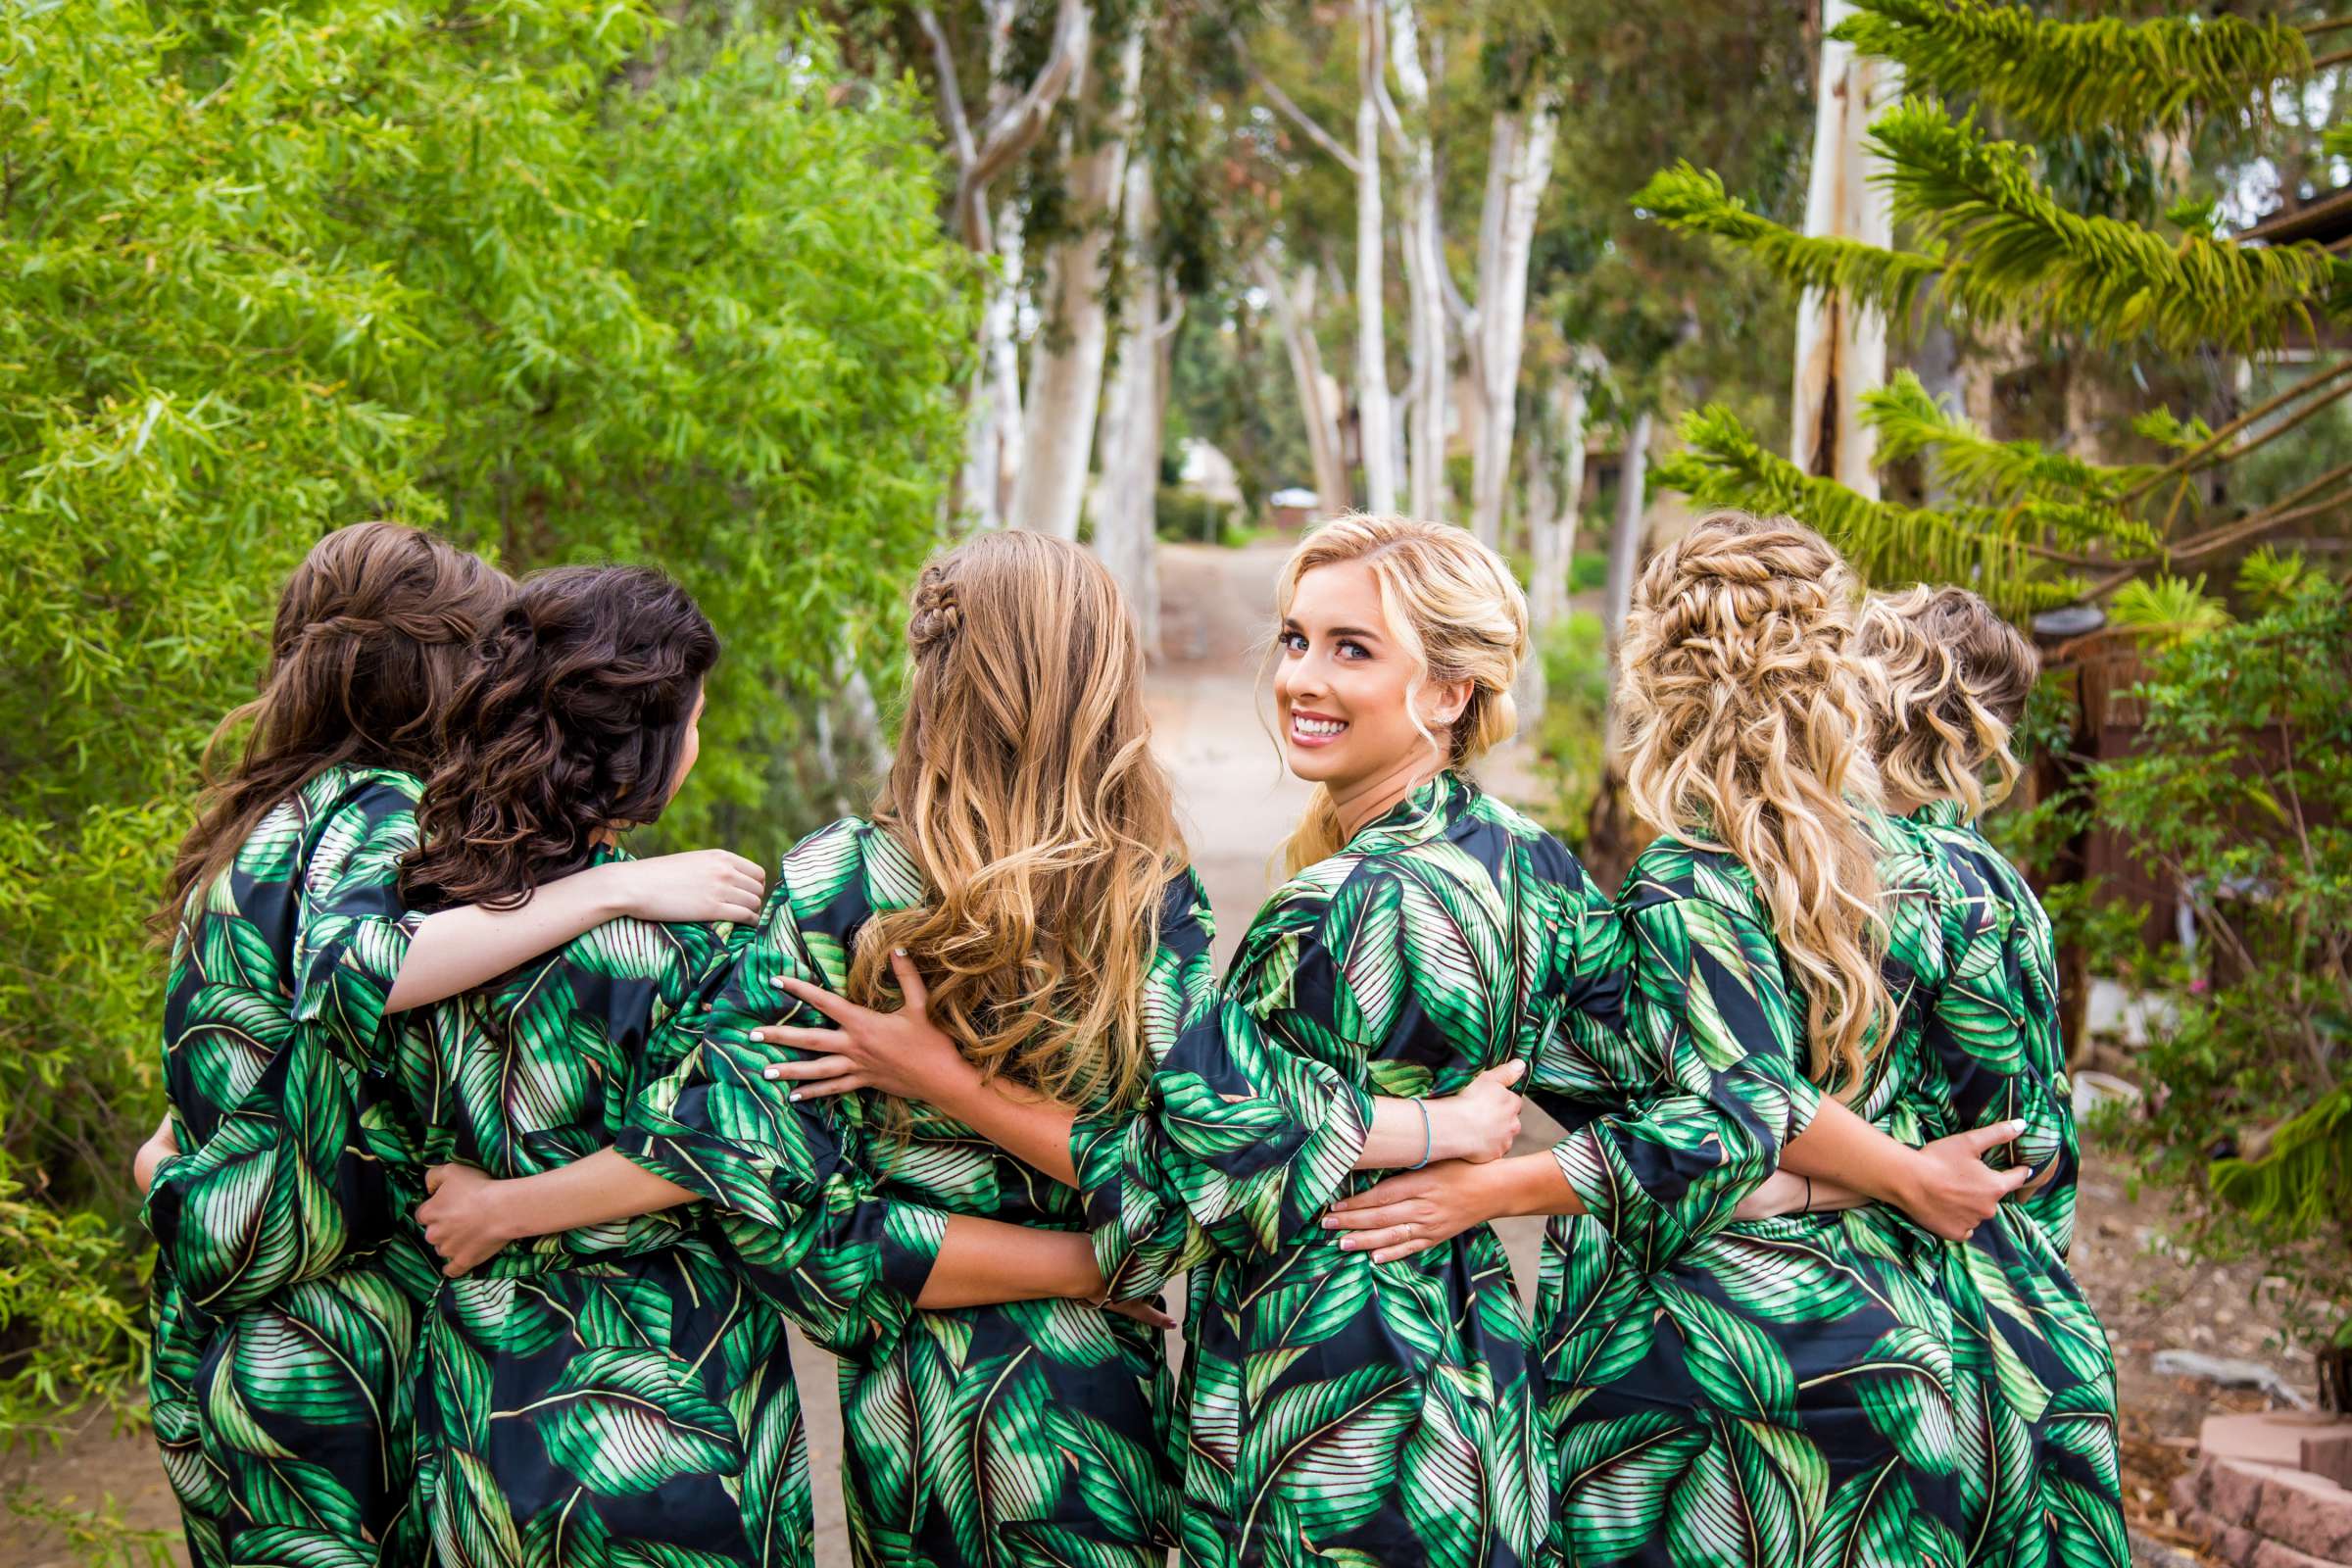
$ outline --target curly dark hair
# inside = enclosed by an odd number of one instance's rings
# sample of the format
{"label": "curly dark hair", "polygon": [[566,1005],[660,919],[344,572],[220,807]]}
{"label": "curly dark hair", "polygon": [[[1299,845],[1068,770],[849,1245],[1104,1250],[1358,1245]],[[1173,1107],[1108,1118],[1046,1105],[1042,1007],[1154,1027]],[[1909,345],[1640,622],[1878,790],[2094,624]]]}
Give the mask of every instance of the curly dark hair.
{"label": "curly dark hair", "polygon": [[418,813],[419,846],[403,862],[400,892],[411,907],[519,906],[538,886],[586,866],[602,833],[658,819],[674,787],[700,690],[720,650],[711,624],[681,586],[658,571],[636,565],[549,568],[525,579],[499,624],[484,638],[476,670],[455,695],[441,764],[428,781]]}
{"label": "curly dark hair", "polygon": [[[427,532],[390,521],[365,521],[329,532],[315,544],[281,590],[258,696],[225,715],[206,746],[202,767],[208,783],[194,823],[178,850],[166,898],[152,924],[168,940],[193,892],[217,879],[263,817],[322,771],[337,765],[391,767],[425,775],[438,761],[437,722],[473,664],[473,645],[508,606],[515,585],[494,566]],[[245,737],[231,765],[217,767],[216,755],[242,729]]]}

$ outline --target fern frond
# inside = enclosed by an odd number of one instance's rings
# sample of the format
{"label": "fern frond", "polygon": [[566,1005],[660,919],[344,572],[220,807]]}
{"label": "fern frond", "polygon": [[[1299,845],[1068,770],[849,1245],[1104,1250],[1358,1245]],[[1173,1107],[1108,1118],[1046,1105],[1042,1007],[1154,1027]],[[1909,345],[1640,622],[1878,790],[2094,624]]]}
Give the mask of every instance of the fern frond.
{"label": "fern frond", "polygon": [[2152,466],[2106,466],[2049,450],[2031,440],[1994,441],[1965,418],[1940,407],[1913,372],[1902,369],[1886,385],[1862,394],[1861,419],[1877,433],[1881,466],[1923,455],[1930,459],[1939,479],[1955,493],[1971,501],[2001,506],[2025,500],[2058,503],[2080,508],[2085,519],[2104,512],[2106,519],[2088,524],[2091,536],[2153,550],[2157,543],[2146,524],[2122,513],[2115,504],[2122,495],[2156,471]]}
{"label": "fern frond", "polygon": [[1653,469],[1659,485],[1684,493],[1700,509],[1728,508],[1793,517],[1829,537],[1866,578],[1886,582],[1928,580],[1958,582],[1974,588],[2006,613],[2019,614],[2077,601],[2084,590],[2080,580],[2043,575],[2046,564],[2034,552],[2044,522],[2023,509],[1975,507],[1926,511],[1869,499],[1831,479],[1809,475],[1788,460],[1764,450],[1729,410],[1717,405],[1686,415],[1680,427],[1685,449],[1661,461]]}
{"label": "fern frond", "polygon": [[1942,268],[1935,256],[1881,248],[1846,239],[1806,236],[1754,213],[1727,191],[1719,175],[1682,161],[1673,169],[1657,172],[1632,200],[1632,205],[1679,231],[1706,235],[1751,256],[1792,288],[1836,289],[1851,299],[1869,302],[1898,319]]}
{"label": "fern frond", "polygon": [[2252,550],[2239,565],[2236,581],[2237,591],[2262,609],[2280,608],[2311,588],[2325,584],[2326,578],[2312,569],[2300,551],[2280,552],[2267,543]]}
{"label": "fern frond", "polygon": [[1854,0],[1858,10],[1834,33],[1863,52],[1898,61],[1915,89],[1949,95],[1967,92],[2045,135],[2110,129],[2129,136],[2180,129],[2215,112],[2265,115],[2274,83],[2308,79],[2314,68],[2309,43],[2300,31],[2274,19],[2255,21],[2229,15],[2068,22],[2039,17],[2024,5],[1995,5],[1988,0]]}
{"label": "fern frond", "polygon": [[2262,247],[2236,245],[2189,232],[2174,243],[2137,224],[2070,212],[2034,177],[2027,149],[1990,139],[1933,100],[1912,100],[1889,110],[1871,127],[1896,216],[1947,256],[1940,290],[1969,314],[1984,319],[2070,327],[2111,344],[2143,337],[2174,353],[2216,347],[2250,349],[2275,345],[2291,324],[2311,328],[2310,303],[2331,283],[2338,264],[2316,245]]}
{"label": "fern frond", "polygon": [[2139,436],[2183,453],[2191,452],[2210,444],[2214,433],[2212,427],[2200,416],[2191,416],[2185,421],[2167,408],[2157,407],[2132,417],[2130,427]]}

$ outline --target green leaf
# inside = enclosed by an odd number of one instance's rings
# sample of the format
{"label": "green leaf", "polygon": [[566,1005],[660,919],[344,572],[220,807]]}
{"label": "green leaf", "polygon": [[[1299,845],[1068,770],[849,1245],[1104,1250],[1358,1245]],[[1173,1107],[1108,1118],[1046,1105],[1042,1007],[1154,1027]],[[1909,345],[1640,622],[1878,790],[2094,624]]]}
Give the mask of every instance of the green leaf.
{"label": "green leaf", "polygon": [[703,1393],[690,1366],[662,1352],[599,1348],[572,1356],[551,1392],[521,1409],[497,1412],[497,1418],[527,1418],[545,1441],[551,1459],[594,1492],[626,1494],[650,1493],[673,1478],[700,1473],[733,1475],[741,1469],[742,1448],[731,1418]]}

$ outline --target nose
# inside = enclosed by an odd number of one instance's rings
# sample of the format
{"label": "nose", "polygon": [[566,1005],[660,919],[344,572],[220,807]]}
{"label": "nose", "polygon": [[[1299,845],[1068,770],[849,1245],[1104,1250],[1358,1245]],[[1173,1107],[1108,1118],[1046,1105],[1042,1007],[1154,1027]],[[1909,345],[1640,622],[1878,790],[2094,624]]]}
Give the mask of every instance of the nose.
{"label": "nose", "polygon": [[1294,704],[1317,698],[1327,694],[1323,677],[1323,657],[1319,651],[1311,650],[1302,656],[1283,660],[1277,666],[1275,684],[1278,695]]}

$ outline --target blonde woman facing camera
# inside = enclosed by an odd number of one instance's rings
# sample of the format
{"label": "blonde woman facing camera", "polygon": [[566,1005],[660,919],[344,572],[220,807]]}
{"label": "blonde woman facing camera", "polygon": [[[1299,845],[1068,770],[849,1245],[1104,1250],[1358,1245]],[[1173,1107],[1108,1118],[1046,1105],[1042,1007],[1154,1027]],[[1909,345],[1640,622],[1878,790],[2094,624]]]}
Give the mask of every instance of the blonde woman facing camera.
{"label": "blonde woman facing camera", "polygon": [[1508,1136],[1465,1152],[1449,1128],[1455,1113],[1515,1081],[1554,1028],[1584,1038],[1614,1030],[1621,975],[1614,923],[1565,849],[1472,782],[1461,770],[1513,731],[1510,686],[1528,648],[1524,600],[1499,560],[1457,527],[1350,515],[1310,534],[1281,574],[1274,682],[1285,760],[1317,788],[1286,854],[1291,875],[1249,927],[1214,1008],[1189,1025],[1154,1077],[1147,1109],[1119,1149],[1097,1151],[1083,1168],[1105,1274],[1195,1226],[1209,1253],[1192,1284],[1188,1321],[1185,1560],[1205,1565],[1336,1561],[1505,1567],[1537,1561],[1546,1513],[1525,1325],[1496,1237],[1477,1226],[1401,1263],[1379,1264],[1320,1223],[1327,1204],[1363,1184],[1352,1169],[1500,1153]]}

